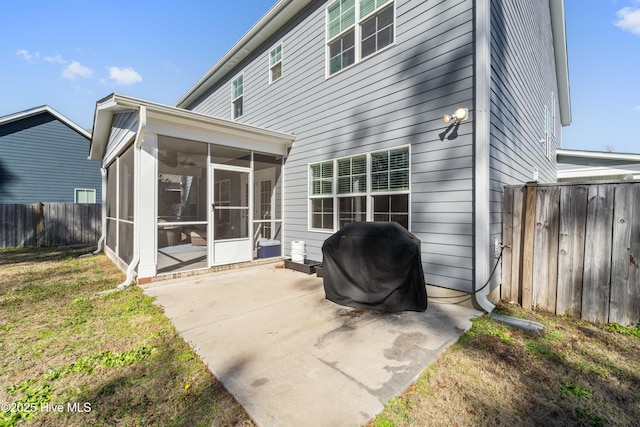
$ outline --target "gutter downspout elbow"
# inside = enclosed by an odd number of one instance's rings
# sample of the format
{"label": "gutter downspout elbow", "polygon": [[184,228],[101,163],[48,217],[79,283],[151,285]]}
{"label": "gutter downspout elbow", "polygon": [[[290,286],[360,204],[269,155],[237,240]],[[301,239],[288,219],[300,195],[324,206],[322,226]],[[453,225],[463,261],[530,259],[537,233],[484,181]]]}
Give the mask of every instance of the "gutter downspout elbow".
{"label": "gutter downspout elbow", "polygon": [[480,293],[474,293],[474,299],[476,304],[486,312],[490,315],[495,308],[495,305],[488,300],[487,295],[488,294]]}

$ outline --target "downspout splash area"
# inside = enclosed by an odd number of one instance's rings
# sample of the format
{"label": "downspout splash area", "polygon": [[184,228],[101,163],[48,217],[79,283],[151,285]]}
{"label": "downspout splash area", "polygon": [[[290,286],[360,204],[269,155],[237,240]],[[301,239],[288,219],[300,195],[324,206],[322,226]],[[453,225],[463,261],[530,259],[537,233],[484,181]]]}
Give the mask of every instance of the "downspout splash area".
{"label": "downspout splash area", "polygon": [[[140,260],[140,244],[139,237],[140,219],[139,215],[140,209],[140,196],[141,192],[140,185],[140,178],[134,179],[134,229],[133,250],[134,248],[133,258],[128,267],[126,273],[126,277],[124,281],[112,289],[97,293],[94,297],[97,297],[124,290],[134,282],[135,272]],[[138,116],[139,121],[134,144],[135,155],[134,156],[134,173],[140,172],[140,153],[145,132],[147,119],[146,108],[144,105],[140,105]]]}

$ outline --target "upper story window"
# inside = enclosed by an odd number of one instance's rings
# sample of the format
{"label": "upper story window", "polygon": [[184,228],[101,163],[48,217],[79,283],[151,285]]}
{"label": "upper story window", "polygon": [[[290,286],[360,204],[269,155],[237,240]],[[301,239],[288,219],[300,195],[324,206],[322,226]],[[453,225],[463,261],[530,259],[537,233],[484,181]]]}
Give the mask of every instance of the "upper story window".
{"label": "upper story window", "polygon": [[277,80],[282,76],[283,72],[283,63],[282,42],[275,47],[275,48],[270,51],[269,62],[270,84]]}
{"label": "upper story window", "polygon": [[394,42],[394,0],[336,0],[327,7],[327,53],[328,75],[332,75],[377,52]]}
{"label": "upper story window", "polygon": [[242,74],[233,80],[231,89],[232,91],[232,115],[233,119],[237,119],[243,115],[243,76]]}

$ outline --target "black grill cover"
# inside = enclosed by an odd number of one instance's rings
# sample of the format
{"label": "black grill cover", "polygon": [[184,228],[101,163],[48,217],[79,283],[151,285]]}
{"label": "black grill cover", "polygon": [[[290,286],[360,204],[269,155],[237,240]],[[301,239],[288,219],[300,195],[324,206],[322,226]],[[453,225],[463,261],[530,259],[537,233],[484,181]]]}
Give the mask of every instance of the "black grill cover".
{"label": "black grill cover", "polygon": [[322,248],[323,256],[323,279],[326,298],[338,304],[358,308],[389,312],[408,311],[425,311],[427,307],[427,297],[420,253],[420,241],[399,224],[395,222],[358,222],[348,224],[325,241]]}

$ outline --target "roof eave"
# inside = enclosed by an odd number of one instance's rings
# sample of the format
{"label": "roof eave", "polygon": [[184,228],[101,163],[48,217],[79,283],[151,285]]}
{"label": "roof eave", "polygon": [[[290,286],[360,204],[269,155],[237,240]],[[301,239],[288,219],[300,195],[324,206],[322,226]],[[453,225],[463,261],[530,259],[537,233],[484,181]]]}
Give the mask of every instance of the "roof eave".
{"label": "roof eave", "polygon": [[635,162],[640,162],[640,154],[628,153],[600,152],[594,151],[577,150],[558,149],[556,152],[557,156],[561,156],[581,158],[601,159],[612,160],[630,161]]}
{"label": "roof eave", "polygon": [[241,132],[246,135],[252,135],[257,138],[266,138],[277,141],[284,146],[291,146],[295,140],[294,135],[230,121],[199,113],[179,108],[118,94],[114,94],[97,102],[94,123],[94,129],[90,152],[90,159],[102,161],[109,139],[113,115],[118,112],[127,111],[138,111],[143,104],[146,108],[149,120],[163,120],[182,125],[197,124],[204,126],[214,126],[219,130],[231,133]]}
{"label": "roof eave", "polygon": [[572,119],[569,74],[566,32],[566,28],[564,4],[564,0],[550,0],[551,20],[554,48],[558,93],[558,97],[560,113],[560,119],[562,126],[570,126]]}
{"label": "roof eave", "polygon": [[311,0],[279,0],[215,65],[213,65],[180,99],[176,102],[175,107],[187,108],[216,83],[220,79],[229,72],[239,63],[247,57],[266,40],[270,37],[306,6]]}
{"label": "roof eave", "polygon": [[74,130],[86,138],[91,140],[91,133],[78,125],[63,115],[47,105],[42,105],[34,108],[9,115],[0,118],[0,125],[1,125],[33,116],[44,113],[48,113]]}

